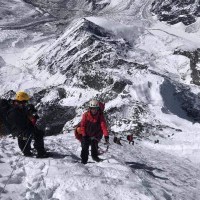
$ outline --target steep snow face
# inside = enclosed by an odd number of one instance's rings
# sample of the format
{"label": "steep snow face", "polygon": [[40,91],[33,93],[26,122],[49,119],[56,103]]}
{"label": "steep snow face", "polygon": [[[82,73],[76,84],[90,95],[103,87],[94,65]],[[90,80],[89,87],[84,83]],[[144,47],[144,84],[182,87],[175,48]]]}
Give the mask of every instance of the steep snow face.
{"label": "steep snow face", "polygon": [[[34,21],[34,17],[35,18],[39,17],[39,13],[40,14],[35,8],[28,5],[22,1],[14,0],[9,0],[6,2],[2,0],[0,2],[0,24],[1,26],[6,24],[15,25],[19,23],[20,22],[22,23],[23,21],[30,22]],[[26,12],[23,11],[26,10]]]}
{"label": "steep snow face", "polygon": [[47,24],[56,20],[48,14],[39,9],[28,4],[23,1],[15,0],[9,0],[5,3],[6,1],[0,0],[0,27],[1,31],[0,36],[0,50],[6,51],[7,48],[11,49],[16,47],[18,52],[22,48],[41,40],[43,34],[43,39],[52,35],[55,31],[55,27]]}
{"label": "steep snow face", "polygon": [[[0,145],[0,163],[1,167],[0,178],[0,194],[1,200],[16,199],[39,200],[64,200],[68,199],[79,200],[107,200],[111,199],[120,200],[153,200],[157,199],[162,200],[171,199],[175,200],[184,199],[197,200],[200,194],[198,189],[199,185],[200,170],[187,160],[183,160],[172,155],[164,153],[160,150],[150,146],[142,144],[137,140],[134,147],[123,141],[123,147],[112,142],[107,152],[99,156],[104,160],[98,163],[93,161],[90,156],[88,164],[84,165],[80,163],[80,143],[74,139],[73,133],[56,136],[48,137],[45,140],[45,146],[54,155],[50,158],[40,159],[24,157],[18,152],[17,141],[10,138],[1,138]],[[101,150],[106,149],[102,143],[100,145]],[[182,144],[184,148],[184,143],[180,143]]]}
{"label": "steep snow face", "polygon": [[186,25],[189,25],[195,22],[198,16],[199,18],[200,16],[200,2],[197,0],[163,0],[157,0],[152,3],[152,7],[151,11],[156,14],[158,15],[159,20],[164,21],[165,21],[171,24],[175,24],[181,22]]}
{"label": "steep snow face", "polygon": [[110,4],[110,0],[106,1],[98,0],[70,0],[66,1],[60,0],[53,1],[55,0],[43,0],[45,1],[39,0],[23,0],[26,2],[33,5],[38,7],[43,10],[44,10],[53,16],[60,18],[64,18],[66,19],[73,16],[72,15],[82,14],[86,14],[93,11],[97,11],[101,10],[106,6]]}

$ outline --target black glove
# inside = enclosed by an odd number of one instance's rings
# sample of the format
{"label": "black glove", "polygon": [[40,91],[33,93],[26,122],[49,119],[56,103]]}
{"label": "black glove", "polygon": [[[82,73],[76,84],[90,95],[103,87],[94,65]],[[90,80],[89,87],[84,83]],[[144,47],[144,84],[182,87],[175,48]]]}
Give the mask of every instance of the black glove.
{"label": "black glove", "polygon": [[109,144],[109,136],[105,136],[105,138],[104,136],[106,144]]}

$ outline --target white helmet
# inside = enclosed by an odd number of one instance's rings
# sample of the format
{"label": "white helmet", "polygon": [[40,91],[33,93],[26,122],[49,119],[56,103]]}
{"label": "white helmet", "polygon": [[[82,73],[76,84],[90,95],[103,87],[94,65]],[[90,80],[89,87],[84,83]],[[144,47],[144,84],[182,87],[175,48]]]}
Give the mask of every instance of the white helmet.
{"label": "white helmet", "polygon": [[89,107],[92,108],[99,108],[99,102],[96,100],[94,99],[89,102]]}

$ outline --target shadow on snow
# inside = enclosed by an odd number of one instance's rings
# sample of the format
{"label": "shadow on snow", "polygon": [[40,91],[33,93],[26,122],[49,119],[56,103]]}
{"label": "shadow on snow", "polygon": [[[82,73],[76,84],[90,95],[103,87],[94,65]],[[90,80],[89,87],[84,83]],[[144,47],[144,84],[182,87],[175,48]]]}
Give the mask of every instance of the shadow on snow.
{"label": "shadow on snow", "polygon": [[126,162],[127,165],[133,169],[136,169],[134,170],[139,169],[144,170],[146,172],[151,176],[155,178],[161,179],[164,180],[168,180],[168,178],[158,176],[153,173],[154,170],[161,172],[163,172],[163,170],[161,170],[161,169],[148,166],[145,164],[134,162]]}

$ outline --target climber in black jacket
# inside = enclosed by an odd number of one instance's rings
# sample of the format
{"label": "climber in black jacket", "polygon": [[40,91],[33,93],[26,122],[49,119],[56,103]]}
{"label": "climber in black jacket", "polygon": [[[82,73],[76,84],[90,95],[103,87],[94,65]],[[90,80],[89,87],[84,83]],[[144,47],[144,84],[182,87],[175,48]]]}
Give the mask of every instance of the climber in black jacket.
{"label": "climber in black jacket", "polygon": [[45,152],[44,145],[44,141],[43,139],[44,135],[43,131],[39,130],[35,125],[36,119],[34,120],[35,116],[31,116],[27,104],[30,98],[29,97],[27,93],[21,91],[16,93],[16,96],[14,101],[13,99],[13,104],[11,109],[8,112],[7,116],[12,132],[12,134],[17,136],[18,138],[18,145],[21,150],[25,156],[32,156],[31,149],[31,142],[33,138],[34,140],[34,146],[37,151],[37,156],[38,158],[42,158],[47,157],[46,150]]}

